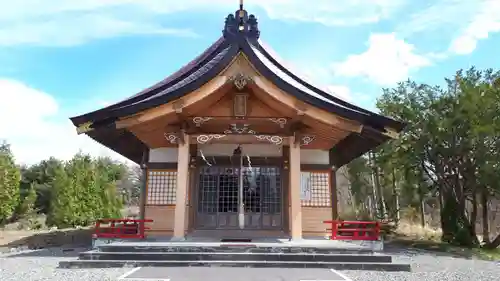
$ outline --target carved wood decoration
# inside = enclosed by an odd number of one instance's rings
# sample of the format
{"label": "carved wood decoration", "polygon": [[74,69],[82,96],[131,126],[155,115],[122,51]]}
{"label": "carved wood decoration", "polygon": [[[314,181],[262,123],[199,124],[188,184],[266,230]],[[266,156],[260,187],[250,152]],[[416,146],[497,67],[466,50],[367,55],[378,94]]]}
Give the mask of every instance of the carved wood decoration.
{"label": "carved wood decoration", "polygon": [[249,126],[249,124],[244,124],[240,125],[236,124],[231,124],[229,129],[225,130],[224,133],[225,134],[253,134],[257,133],[255,131],[250,129]]}
{"label": "carved wood decoration", "polygon": [[209,142],[213,139],[220,139],[226,137],[226,135],[218,134],[212,134],[208,135],[201,135],[197,136],[197,142],[200,144],[205,144]]}
{"label": "carved wood decoration", "polygon": [[259,140],[265,140],[273,144],[277,145],[281,145],[283,142],[283,138],[279,136],[265,135],[256,135],[255,137]]}
{"label": "carved wood decoration", "polygon": [[284,128],[287,123],[287,119],[285,118],[269,118],[269,120],[279,125],[281,127],[279,128]]}
{"label": "carved wood decoration", "polygon": [[296,132],[294,134],[295,138],[294,139],[294,145],[306,146],[312,143],[316,138],[316,136],[314,135],[300,134],[302,133]]}
{"label": "carved wood decoration", "polygon": [[172,144],[183,144],[185,140],[184,139],[184,134],[183,132],[179,133],[175,132],[176,133],[164,133],[164,137]]}
{"label": "carved wood decoration", "polygon": [[303,135],[303,137],[302,135],[300,139],[301,141],[301,146],[306,145],[308,145],[313,142],[316,138],[316,136],[312,135]]}
{"label": "carved wood decoration", "polygon": [[234,75],[229,78],[229,81],[233,82],[233,83],[238,90],[243,90],[248,84],[249,83],[253,81],[251,76],[244,75],[243,73],[239,73],[235,75]]}
{"label": "carved wood decoration", "polygon": [[193,119],[192,120],[196,127],[200,127],[202,124],[211,120],[215,118],[212,117],[193,117]]}
{"label": "carved wood decoration", "polygon": [[226,130],[225,129],[224,134],[228,135],[235,134],[245,134],[254,135],[258,140],[263,141],[267,141],[271,143],[276,145],[280,145],[283,144],[283,139],[281,136],[273,135],[258,134],[257,132],[251,129],[250,129],[248,124],[244,124],[239,126],[236,124],[231,124],[231,128]]}
{"label": "carved wood decoration", "polygon": [[178,142],[178,138],[177,134],[173,133],[164,133],[164,136],[167,140],[168,141],[172,144],[177,144]]}

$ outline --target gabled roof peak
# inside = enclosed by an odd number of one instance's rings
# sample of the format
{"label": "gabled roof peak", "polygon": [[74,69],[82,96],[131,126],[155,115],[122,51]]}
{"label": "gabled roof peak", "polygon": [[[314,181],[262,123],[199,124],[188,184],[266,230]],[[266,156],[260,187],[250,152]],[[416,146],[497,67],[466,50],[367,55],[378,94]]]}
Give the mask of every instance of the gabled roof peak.
{"label": "gabled roof peak", "polygon": [[248,13],[243,7],[243,1],[240,1],[240,9],[236,10],[234,14],[229,14],[226,18],[225,22],[225,26],[223,30],[223,38],[229,39],[241,36],[250,39],[257,40],[260,36],[260,32],[258,28],[258,22],[256,16],[252,14],[248,15]]}

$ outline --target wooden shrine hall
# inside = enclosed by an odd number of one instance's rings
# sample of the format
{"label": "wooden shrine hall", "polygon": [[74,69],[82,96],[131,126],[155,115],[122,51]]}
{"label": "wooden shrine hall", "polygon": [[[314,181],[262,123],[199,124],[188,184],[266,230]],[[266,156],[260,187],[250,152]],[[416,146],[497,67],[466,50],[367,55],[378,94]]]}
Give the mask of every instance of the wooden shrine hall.
{"label": "wooden shrine hall", "polygon": [[140,165],[146,175],[141,194],[140,218],[153,219],[148,233],[182,239],[188,234],[197,231],[234,230],[243,233],[287,234],[293,239],[300,239],[304,236],[325,236],[325,226],[322,221],[337,218],[336,169],[392,138],[397,138],[404,124],[346,102],[308,83],[284,67],[261,43],[257,17],[248,14],[241,5],[239,10],[227,16],[221,37],[200,55],[176,72],[154,85],[128,98],[109,106],[71,119],[80,134],[86,134],[98,142]]}

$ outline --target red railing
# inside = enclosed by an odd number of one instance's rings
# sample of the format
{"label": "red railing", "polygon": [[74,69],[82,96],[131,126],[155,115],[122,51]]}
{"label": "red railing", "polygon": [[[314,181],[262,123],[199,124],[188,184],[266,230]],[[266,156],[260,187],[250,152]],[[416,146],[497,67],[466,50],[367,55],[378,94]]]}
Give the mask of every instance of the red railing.
{"label": "red railing", "polygon": [[[145,232],[149,229],[146,224],[154,221],[153,220],[119,219],[102,219],[97,221],[96,220],[95,232],[93,236],[95,238],[114,238],[127,239],[132,238],[144,239],[146,236]],[[106,226],[101,225],[106,223]]]}
{"label": "red railing", "polygon": [[375,221],[324,221],[325,224],[329,224],[331,228],[326,228],[330,233],[330,240],[360,240],[375,241],[379,240],[380,234],[380,223]]}

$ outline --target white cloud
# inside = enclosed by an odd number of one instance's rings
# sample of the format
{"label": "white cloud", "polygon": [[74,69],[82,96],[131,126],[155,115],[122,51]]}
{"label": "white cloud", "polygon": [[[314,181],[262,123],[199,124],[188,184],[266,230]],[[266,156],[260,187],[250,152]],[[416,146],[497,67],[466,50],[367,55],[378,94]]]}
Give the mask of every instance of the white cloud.
{"label": "white cloud", "polygon": [[353,103],[359,104],[369,100],[370,96],[366,94],[363,94],[355,92],[353,93],[350,88],[344,85],[328,85],[327,88],[328,92],[333,95],[340,98],[340,99]]}
{"label": "white cloud", "polygon": [[[96,39],[134,34],[162,34],[180,36],[194,36],[193,30],[185,29],[166,28],[159,21],[170,13],[192,10],[206,11],[223,9],[229,13],[236,9],[238,4],[236,0],[192,0],[176,1],[154,0],[73,0],[69,1],[57,0],[23,0],[3,3],[0,12],[0,45],[16,45],[23,44],[53,46],[64,46],[80,44]],[[316,22],[328,25],[355,25],[376,22],[390,15],[407,0],[373,0],[369,1],[359,0],[344,1],[340,0],[316,0],[313,6],[309,1],[297,0],[247,0],[245,4],[251,12],[252,7],[262,8],[271,18],[281,20],[292,20],[308,22]]]}
{"label": "white cloud", "polygon": [[412,14],[409,19],[404,21],[398,29],[398,33],[404,34],[406,36],[421,32],[438,32],[444,35],[451,35],[452,39],[449,48],[443,53],[447,56],[454,54],[468,54],[474,51],[479,40],[488,38],[489,34],[500,31],[500,0],[436,0],[433,4]]}
{"label": "white cloud", "polygon": [[489,34],[500,31],[500,1],[496,0],[484,0],[479,10],[474,16],[458,37],[453,40],[450,46],[449,50],[454,53],[459,54],[468,54],[474,51],[479,40],[488,38]]}
{"label": "white cloud", "polygon": [[327,87],[327,91],[331,94],[346,101],[352,101],[353,98],[352,93],[349,87],[342,85],[328,85]]}
{"label": "white cloud", "polygon": [[394,33],[388,34],[372,34],[369,39],[368,44],[368,48],[364,53],[348,56],[344,62],[333,64],[334,70],[336,75],[349,77],[360,76],[365,77],[381,85],[387,86],[392,85],[408,78],[411,71],[426,66],[431,65],[430,59],[422,55],[416,54],[414,50],[414,46],[408,43],[403,40],[397,39]]}
{"label": "white cloud", "polygon": [[[403,0],[352,0],[348,1],[340,0],[317,0],[313,1],[295,0],[275,0],[273,1],[265,0],[254,2],[265,9],[268,15],[272,18],[278,19],[295,20],[307,22],[318,22],[327,25],[342,25],[344,26],[364,24],[377,22],[391,15],[407,1]],[[255,1],[249,1],[251,4]]]}
{"label": "white cloud", "polygon": [[61,116],[58,102],[50,95],[30,87],[18,81],[0,78],[0,97],[2,101],[0,105],[0,139],[5,140],[10,144],[18,163],[32,164],[52,156],[66,161],[79,151],[96,156],[109,156],[117,160],[130,162],[121,156],[97,143],[88,137],[83,135],[78,136],[74,127],[66,116]]}
{"label": "white cloud", "polygon": [[92,40],[110,37],[134,34],[156,34],[182,36],[195,36],[195,33],[187,29],[175,29],[165,28],[159,25],[155,24],[142,23],[130,21],[95,14],[92,15],[60,16],[56,18],[48,20],[32,21],[28,23],[18,23],[9,25],[0,29],[0,45],[7,46],[26,44],[49,46],[70,46],[82,44]]}
{"label": "white cloud", "polygon": [[349,87],[338,85],[326,85],[324,82],[330,78],[331,74],[328,68],[322,66],[312,65],[310,61],[306,64],[302,62],[301,67],[297,67],[297,65],[285,60],[270,46],[263,40],[259,40],[259,42],[272,57],[280,64],[304,81],[324,91],[325,92],[344,100],[349,101],[351,96]]}

